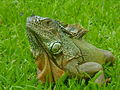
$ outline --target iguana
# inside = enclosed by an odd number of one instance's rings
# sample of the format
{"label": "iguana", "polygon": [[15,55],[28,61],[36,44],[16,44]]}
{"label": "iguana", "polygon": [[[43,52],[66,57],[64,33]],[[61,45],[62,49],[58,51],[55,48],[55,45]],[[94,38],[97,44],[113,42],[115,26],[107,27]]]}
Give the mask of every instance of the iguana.
{"label": "iguana", "polygon": [[[94,46],[88,43],[82,38],[87,32],[88,31],[81,26],[82,25],[76,24],[65,24],[53,19],[51,19],[47,17],[33,16],[31,16],[27,18],[26,26],[27,28],[27,34],[31,47],[31,53],[32,51],[34,58],[35,56],[36,63],[38,67],[38,78],[43,82],[49,81],[50,82],[56,82],[60,77],[66,73],[68,73],[69,76],[75,76],[79,78],[88,78],[90,75],[91,77],[93,76],[98,72],[101,70],[102,72],[103,70],[103,69],[102,65],[107,63],[108,62],[114,63],[114,58],[111,52],[97,48]],[[104,81],[104,72],[94,81],[100,83]],[[85,74],[86,72],[88,75],[88,76]]]}

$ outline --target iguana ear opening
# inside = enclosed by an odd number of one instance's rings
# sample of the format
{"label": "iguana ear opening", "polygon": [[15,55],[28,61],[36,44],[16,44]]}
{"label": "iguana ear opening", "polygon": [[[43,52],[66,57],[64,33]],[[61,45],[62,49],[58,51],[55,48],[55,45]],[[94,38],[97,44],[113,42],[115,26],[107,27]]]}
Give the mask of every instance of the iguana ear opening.
{"label": "iguana ear opening", "polygon": [[83,27],[78,24],[68,24],[65,28],[67,33],[68,31],[70,35],[71,34],[72,37],[81,38],[89,31],[83,28]]}

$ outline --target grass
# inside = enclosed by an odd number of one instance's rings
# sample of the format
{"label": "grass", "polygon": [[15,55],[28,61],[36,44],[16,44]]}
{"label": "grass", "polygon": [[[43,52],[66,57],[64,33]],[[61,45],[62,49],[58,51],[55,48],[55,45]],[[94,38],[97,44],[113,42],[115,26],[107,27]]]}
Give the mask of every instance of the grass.
{"label": "grass", "polygon": [[[0,90],[39,90],[43,89],[48,90],[46,89],[62,90],[66,89],[67,90],[97,90],[95,89],[102,90],[119,90],[120,86],[120,32],[120,1],[118,0],[35,0],[0,0]],[[26,35],[26,28],[25,26],[26,22],[26,18],[32,14],[39,15],[39,16],[48,17],[62,21],[66,23],[78,23],[90,31],[85,37],[86,41],[87,41],[98,47],[103,49],[110,50],[114,55],[116,59],[116,60],[115,64],[111,67],[106,65],[104,66],[105,72],[105,76],[107,77],[111,77],[111,81],[108,85],[104,85],[101,87],[92,82],[90,82],[86,85],[84,80],[77,81],[75,78],[69,79],[67,84],[60,82],[56,84],[55,85],[46,83],[44,84],[38,83],[38,81],[36,78],[36,68],[35,61],[30,52],[29,48],[30,48]]]}

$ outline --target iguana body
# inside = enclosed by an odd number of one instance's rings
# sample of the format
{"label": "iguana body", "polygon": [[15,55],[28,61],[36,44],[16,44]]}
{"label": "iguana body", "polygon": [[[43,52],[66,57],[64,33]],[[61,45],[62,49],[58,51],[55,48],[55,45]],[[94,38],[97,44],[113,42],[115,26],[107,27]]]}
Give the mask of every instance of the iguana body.
{"label": "iguana body", "polygon": [[[31,46],[32,52],[36,59],[36,63],[38,66],[39,74],[38,72],[38,77],[42,82],[46,82],[46,80],[55,82],[59,78],[66,72],[70,75],[68,76],[76,76],[81,78],[85,78],[87,77],[84,73],[84,72],[88,74],[90,75],[88,76],[93,76],[95,73],[101,71],[99,70],[103,70],[102,68],[102,64],[104,64],[107,62],[112,62],[114,61],[113,56],[110,52],[105,50],[99,49],[83,40],[82,37],[86,34],[87,30],[86,30],[79,25],[78,24],[74,25],[64,25],[61,23],[55,20],[49,18],[45,18],[37,16],[32,16],[28,18],[27,19],[27,32]],[[95,81],[100,82],[104,79],[104,75],[103,74]],[[101,81],[100,79],[101,77]]]}

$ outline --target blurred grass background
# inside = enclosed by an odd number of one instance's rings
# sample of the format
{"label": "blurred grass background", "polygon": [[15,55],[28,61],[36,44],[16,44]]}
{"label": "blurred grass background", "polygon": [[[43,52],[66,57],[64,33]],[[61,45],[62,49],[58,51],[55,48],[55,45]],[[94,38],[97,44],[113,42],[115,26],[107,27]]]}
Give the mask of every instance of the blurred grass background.
{"label": "blurred grass background", "polygon": [[[92,90],[96,89],[101,90],[119,90],[120,86],[120,32],[120,1],[118,0],[0,0],[0,90],[39,90],[43,89],[48,90],[46,89],[62,90],[66,89],[67,90]],[[48,17],[71,24],[80,24],[85,28],[89,30],[89,32],[85,37],[86,41],[87,41],[98,47],[103,49],[110,50],[114,55],[116,59],[116,61],[113,67],[108,66],[106,65],[104,66],[105,72],[105,76],[107,77],[111,77],[111,81],[108,85],[104,85],[100,88],[99,86],[92,82],[90,82],[86,85],[84,80],[81,79],[79,82],[75,79],[68,79],[68,83],[66,84],[62,82],[58,83],[55,85],[50,84],[50,86],[48,83],[44,84],[38,83],[38,81],[36,78],[36,68],[35,61],[30,52],[29,48],[30,48],[26,35],[26,18],[32,14],[37,15],[44,17]]]}

